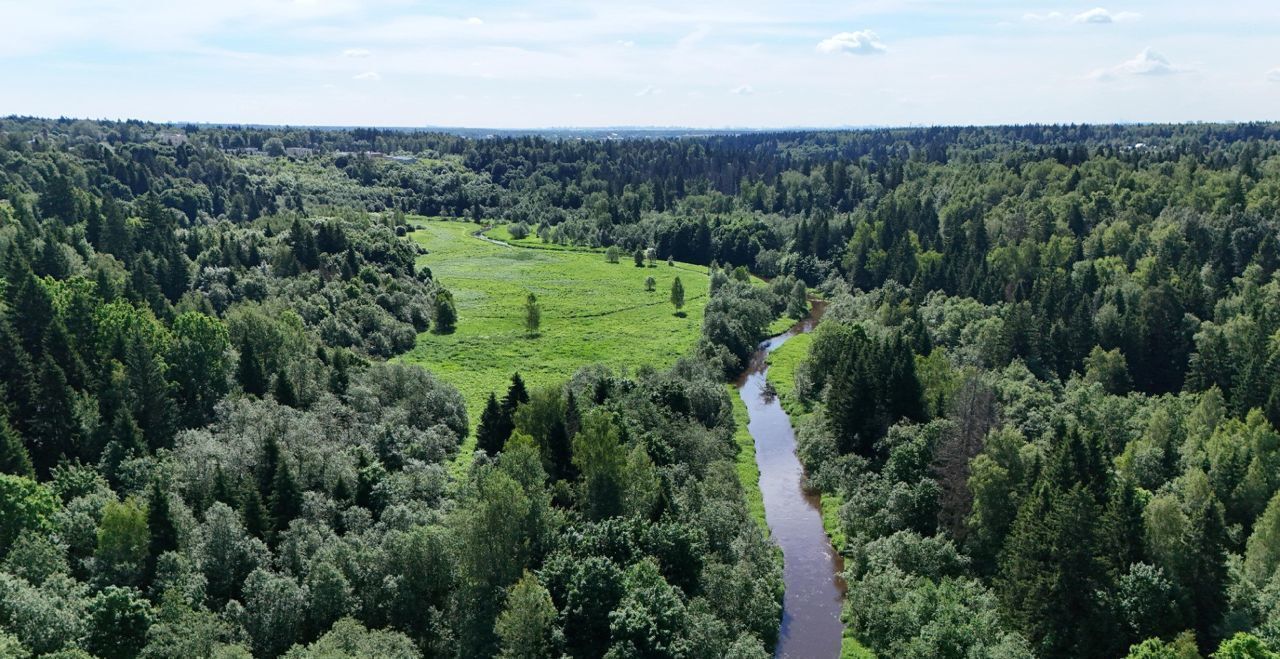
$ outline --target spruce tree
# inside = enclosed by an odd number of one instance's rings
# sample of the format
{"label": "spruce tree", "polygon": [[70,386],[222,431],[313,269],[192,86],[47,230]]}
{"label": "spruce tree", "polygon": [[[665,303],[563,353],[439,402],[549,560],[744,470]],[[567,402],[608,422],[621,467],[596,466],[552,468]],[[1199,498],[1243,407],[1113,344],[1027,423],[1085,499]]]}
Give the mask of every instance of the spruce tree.
{"label": "spruce tree", "polygon": [[265,395],[268,387],[267,378],[261,362],[256,355],[252,340],[245,340],[240,352],[238,371],[238,376],[242,389],[249,394],[259,396]]}
{"label": "spruce tree", "polygon": [[7,416],[0,409],[0,473],[32,478],[36,476],[27,450],[19,436],[8,423]]}
{"label": "spruce tree", "polygon": [[274,481],[281,459],[281,451],[278,441],[274,435],[270,434],[263,443],[255,472],[257,488],[264,500],[269,500],[273,491]]}
{"label": "spruce tree", "polygon": [[62,371],[48,354],[42,359],[37,376],[34,416],[32,423],[33,431],[30,438],[35,448],[32,455],[37,473],[41,478],[47,478],[55,465],[65,456],[75,455],[78,444],[78,434],[74,402],[75,394],[68,385]]}
{"label": "spruce tree", "polygon": [[288,529],[289,523],[301,514],[302,506],[302,492],[290,470],[287,461],[280,460],[273,482],[273,490],[270,500],[270,511],[276,536]]}
{"label": "spruce tree", "polygon": [[147,517],[148,527],[150,531],[148,558],[145,580],[148,584],[154,579],[157,561],[162,553],[178,550],[178,541],[177,530],[170,509],[168,495],[161,488],[158,482],[153,482],[148,496]]}
{"label": "spruce tree", "polygon": [[510,423],[495,395],[491,392],[476,430],[477,440],[477,447],[492,456],[501,451],[510,433]]}
{"label": "spruce tree", "polygon": [[519,405],[529,401],[529,394],[520,373],[516,372],[512,376],[510,385],[503,403],[503,409],[505,414],[510,418],[514,419],[514,414]]}
{"label": "spruce tree", "polygon": [[210,495],[212,501],[223,503],[230,506],[234,506],[236,498],[229,481],[220,463],[215,466],[215,470]]}
{"label": "spruce tree", "polygon": [[241,506],[245,530],[253,536],[265,540],[270,530],[270,520],[268,514],[258,490],[253,487],[247,487],[243,496]]}
{"label": "spruce tree", "polygon": [[296,391],[288,374],[283,368],[277,372],[273,394],[277,402],[282,405],[295,408],[300,406]]}
{"label": "spruce tree", "polygon": [[450,334],[456,330],[457,318],[457,313],[452,294],[446,290],[437,292],[434,303],[434,332],[438,334]]}
{"label": "spruce tree", "polygon": [[581,428],[581,412],[579,408],[575,394],[572,387],[567,387],[567,394],[565,400],[565,430],[567,436],[571,441]]}
{"label": "spruce tree", "polygon": [[170,386],[166,378],[166,366],[161,358],[141,336],[137,335],[129,341],[126,351],[125,368],[131,393],[133,414],[146,439],[148,445],[152,450],[171,447],[175,432],[177,415],[171,396]]}

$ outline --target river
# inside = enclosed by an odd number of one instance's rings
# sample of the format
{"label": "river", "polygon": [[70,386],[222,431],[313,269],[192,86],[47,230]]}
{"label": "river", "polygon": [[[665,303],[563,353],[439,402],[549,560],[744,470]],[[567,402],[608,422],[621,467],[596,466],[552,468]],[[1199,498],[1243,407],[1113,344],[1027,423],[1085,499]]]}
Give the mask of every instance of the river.
{"label": "river", "polygon": [[840,615],[843,597],[842,584],[839,579],[842,563],[823,529],[818,495],[804,491],[802,485],[803,469],[797,457],[795,437],[789,417],[766,384],[767,355],[796,335],[812,331],[822,314],[822,302],[815,302],[812,314],[788,331],[762,343],[738,383],[739,393],[749,411],[748,429],[754,441],[767,522],[774,540],[783,551],[785,589],[782,620],[775,657],[817,659],[839,657],[843,629]]}

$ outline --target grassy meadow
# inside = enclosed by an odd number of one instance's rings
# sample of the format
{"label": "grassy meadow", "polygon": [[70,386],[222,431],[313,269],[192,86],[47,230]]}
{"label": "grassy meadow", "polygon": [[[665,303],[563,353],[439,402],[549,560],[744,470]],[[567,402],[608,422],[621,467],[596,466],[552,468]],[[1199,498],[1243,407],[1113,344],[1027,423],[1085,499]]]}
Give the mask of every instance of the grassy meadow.
{"label": "grassy meadow", "polygon": [[[586,364],[600,363],[616,368],[634,369],[642,365],[667,366],[690,351],[697,341],[709,284],[706,268],[684,264],[638,268],[629,260],[611,265],[600,252],[538,249],[498,245],[475,238],[476,224],[448,221],[419,221],[411,237],[430,252],[418,258],[453,294],[458,313],[457,331],[447,335],[421,333],[415,348],[401,358],[422,365],[459,388],[466,400],[473,431],[489,393],[504,394],[513,370],[518,370],[531,389],[561,383]],[[529,291],[537,295],[541,310],[541,333],[533,339],[524,334],[524,302]],[[687,295],[683,317],[676,315],[669,301],[671,283],[679,275]],[[455,467],[466,466],[474,446],[474,437],[466,439]],[[657,283],[654,292],[645,291],[643,280],[652,275]]]}

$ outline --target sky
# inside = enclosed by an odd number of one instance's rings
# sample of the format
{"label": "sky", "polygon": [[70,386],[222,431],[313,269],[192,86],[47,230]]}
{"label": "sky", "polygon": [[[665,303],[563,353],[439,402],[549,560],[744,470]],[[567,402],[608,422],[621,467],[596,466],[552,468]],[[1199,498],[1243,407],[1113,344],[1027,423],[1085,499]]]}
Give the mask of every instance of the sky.
{"label": "sky", "polygon": [[625,126],[758,127],[1280,120],[1280,4],[1273,0],[770,0],[439,0],[0,0],[0,114],[167,121],[306,125],[433,126],[512,128]]}

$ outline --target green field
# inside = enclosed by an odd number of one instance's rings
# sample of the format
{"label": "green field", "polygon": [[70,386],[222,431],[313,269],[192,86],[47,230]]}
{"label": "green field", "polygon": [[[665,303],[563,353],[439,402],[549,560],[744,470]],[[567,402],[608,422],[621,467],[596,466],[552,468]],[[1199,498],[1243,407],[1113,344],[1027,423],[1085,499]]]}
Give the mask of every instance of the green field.
{"label": "green field", "polygon": [[[411,237],[430,252],[418,259],[454,296],[459,318],[456,332],[448,335],[420,334],[416,347],[401,358],[424,366],[459,389],[466,399],[473,431],[490,391],[503,396],[513,370],[518,370],[531,388],[559,384],[584,365],[599,363],[616,368],[663,367],[688,354],[697,341],[708,289],[707,268],[682,264],[672,267],[663,262],[653,268],[636,268],[631,261],[611,265],[599,252],[535,249],[497,245],[474,237],[475,224],[445,221],[420,221]],[[539,298],[542,319],[539,337],[525,337],[523,303],[529,291]],[[684,317],[677,317],[669,301],[671,282],[679,275],[687,295]],[[454,466],[459,470],[469,463],[475,437],[468,437]],[[644,279],[651,275],[658,281],[654,292],[644,291]]]}

